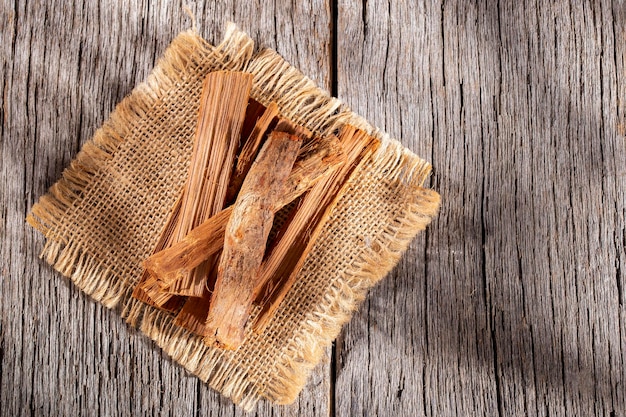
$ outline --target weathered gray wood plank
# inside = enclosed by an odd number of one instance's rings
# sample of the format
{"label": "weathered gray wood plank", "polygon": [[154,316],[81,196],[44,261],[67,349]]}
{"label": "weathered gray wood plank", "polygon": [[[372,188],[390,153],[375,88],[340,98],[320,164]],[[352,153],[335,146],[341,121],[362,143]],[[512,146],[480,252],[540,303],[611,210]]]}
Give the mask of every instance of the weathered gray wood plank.
{"label": "weathered gray wood plank", "polygon": [[[330,378],[329,360],[320,366],[295,405],[286,408],[260,404],[256,415],[330,415],[333,383],[335,415],[621,415],[626,414],[626,290],[624,280],[626,257],[626,116],[621,97],[626,97],[626,6],[621,2],[444,2],[339,1],[337,7],[337,91],[353,108],[434,163],[433,186],[443,194],[442,213],[425,235],[418,238],[394,273],[375,289],[337,343],[335,381]],[[149,340],[128,328],[117,315],[93,303],[36,258],[44,240],[22,222],[28,208],[46,190],[122,97],[146,76],[175,33],[190,26],[179,2],[136,2],[128,6],[87,2],[5,2],[0,11],[2,106],[0,110],[2,213],[0,304],[0,415],[245,415],[168,359]],[[219,40],[224,21],[233,20],[263,45],[273,47],[323,86],[331,87],[330,3],[198,2],[191,5],[208,40]]]}
{"label": "weathered gray wood plank", "polygon": [[[0,9],[1,70],[3,104],[0,111],[1,147],[2,220],[0,302],[0,415],[198,415],[231,416],[244,414],[162,354],[156,346],[136,331],[130,330],[115,311],[108,311],[90,300],[37,258],[44,239],[23,222],[29,208],[59,177],[61,172],[114,107],[135,85],[145,78],[159,56],[177,33],[192,26],[183,9],[184,2],[127,2],[4,1]],[[317,1],[305,6],[283,1],[275,2],[197,2],[191,5],[202,34],[211,41],[219,42],[226,20],[235,21],[261,45],[274,48],[323,86],[330,87],[329,35],[330,11],[325,3]],[[260,404],[256,415],[329,415],[329,361],[321,365],[296,403],[289,408]]]}
{"label": "weathered gray wood plank", "polygon": [[624,72],[625,6],[622,2],[511,2],[402,2],[370,1],[358,2],[339,1],[338,16],[338,92],[354,109],[433,162],[436,170],[432,182],[443,198],[441,213],[423,238],[418,239],[395,272],[373,292],[337,342],[336,415],[623,415],[626,411],[626,319],[624,277],[626,162],[624,106]]}

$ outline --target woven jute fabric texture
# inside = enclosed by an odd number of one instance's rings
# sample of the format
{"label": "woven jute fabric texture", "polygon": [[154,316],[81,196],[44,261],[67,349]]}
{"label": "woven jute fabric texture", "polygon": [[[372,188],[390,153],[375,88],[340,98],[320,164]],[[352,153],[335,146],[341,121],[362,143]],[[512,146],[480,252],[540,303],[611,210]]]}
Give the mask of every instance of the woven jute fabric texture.
{"label": "woven jute fabric texture", "polygon": [[[64,172],[62,177],[33,208],[27,220],[48,238],[41,256],[62,274],[68,277],[82,290],[107,307],[116,308],[131,325],[136,326],[188,370],[249,411],[261,397],[281,404],[294,401],[314,366],[370,288],[391,270],[416,234],[425,228],[439,208],[439,195],[423,186],[431,166],[352,112],[339,100],[331,97],[271,49],[255,53],[252,39],[229,23],[223,42],[215,48],[191,30],[176,37],[146,81],[124,99]],[[141,262],[150,254],[185,181],[193,143],[202,82],[209,72],[220,69],[249,71],[254,75],[253,98],[266,105],[275,100],[282,115],[320,135],[335,133],[349,123],[381,139],[382,145],[351,177],[293,287],[267,330],[261,336],[248,331],[245,344],[234,352],[207,347],[200,338],[174,325],[172,316],[136,301],[130,295],[142,272]]]}

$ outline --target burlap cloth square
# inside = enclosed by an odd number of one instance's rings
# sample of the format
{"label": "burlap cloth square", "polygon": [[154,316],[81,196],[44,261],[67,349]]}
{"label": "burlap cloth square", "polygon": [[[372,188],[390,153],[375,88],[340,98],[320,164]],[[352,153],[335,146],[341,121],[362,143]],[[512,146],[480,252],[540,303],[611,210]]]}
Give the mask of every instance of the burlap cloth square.
{"label": "burlap cloth square", "polygon": [[[60,179],[32,209],[27,221],[48,238],[41,256],[89,295],[109,308],[117,307],[130,324],[138,327],[184,367],[245,409],[251,409],[261,397],[281,404],[293,401],[303,387],[310,372],[370,288],[391,270],[416,234],[425,228],[437,211],[440,199],[436,192],[422,187],[431,167],[427,163],[353,113],[339,100],[331,97],[273,51],[266,50],[253,54],[253,41],[230,23],[223,42],[215,48],[193,31],[186,31],[176,37],[148,78],[120,103],[110,117],[82,149]],[[265,333],[259,336],[249,331],[244,346],[233,352],[207,347],[200,338],[173,325],[173,316],[140,303],[131,297],[132,288],[142,274],[141,263],[150,253],[184,182],[191,153],[202,82],[208,72],[219,69],[244,70],[254,74],[253,98],[266,105],[276,101],[282,115],[320,135],[336,132],[343,124],[352,124],[380,138],[383,144],[369,162],[351,176],[348,190],[337,205],[306,262],[298,280]]]}

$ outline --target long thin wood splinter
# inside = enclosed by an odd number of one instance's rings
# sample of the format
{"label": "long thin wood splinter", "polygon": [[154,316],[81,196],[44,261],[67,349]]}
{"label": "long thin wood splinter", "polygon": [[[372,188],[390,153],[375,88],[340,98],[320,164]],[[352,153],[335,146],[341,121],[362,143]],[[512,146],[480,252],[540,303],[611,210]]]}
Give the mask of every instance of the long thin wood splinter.
{"label": "long thin wood splinter", "polygon": [[205,329],[206,333],[205,342],[227,349],[235,349],[244,341],[244,329],[253,301],[253,292],[265,250],[265,244],[272,226],[274,217],[274,207],[280,198],[287,178],[296,159],[301,143],[299,138],[283,132],[271,133],[245,178],[226,227],[223,250],[220,258],[215,287],[212,295]]}

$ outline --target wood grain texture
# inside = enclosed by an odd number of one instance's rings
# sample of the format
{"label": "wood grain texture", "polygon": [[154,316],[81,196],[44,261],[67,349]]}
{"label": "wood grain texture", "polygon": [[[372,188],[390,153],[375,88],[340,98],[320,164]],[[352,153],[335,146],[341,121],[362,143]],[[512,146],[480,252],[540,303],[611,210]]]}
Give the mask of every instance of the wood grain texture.
{"label": "wood grain texture", "polygon": [[[621,1],[427,1],[235,2],[192,2],[201,33],[212,42],[219,41],[225,20],[235,21],[260,44],[274,48],[322,86],[333,90],[358,112],[434,164],[432,184],[442,195],[442,212],[427,231],[417,239],[394,272],[373,291],[336,343],[334,367],[330,357],[318,368],[293,407],[277,407],[261,402],[255,415],[329,416],[364,415],[626,415],[626,111],[626,4]],[[240,416],[247,415],[168,359],[152,342],[127,326],[116,313],[97,305],[37,258],[44,239],[23,222],[29,208],[48,188],[122,97],[144,78],[175,34],[191,25],[180,2],[3,1],[0,6],[0,74],[2,93],[0,124],[2,238],[0,242],[0,415],[181,415]]]}
{"label": "wood grain texture", "polygon": [[356,110],[434,163],[433,187],[442,194],[441,214],[414,245],[393,274],[377,288],[344,331],[336,349],[336,415],[625,415],[626,323],[624,276],[626,153],[624,134],[624,3],[559,1],[397,2],[377,0],[358,3],[340,0],[338,8],[337,44],[338,94]]}

